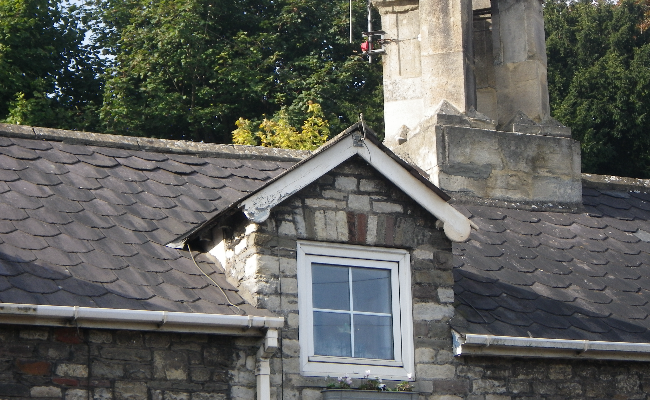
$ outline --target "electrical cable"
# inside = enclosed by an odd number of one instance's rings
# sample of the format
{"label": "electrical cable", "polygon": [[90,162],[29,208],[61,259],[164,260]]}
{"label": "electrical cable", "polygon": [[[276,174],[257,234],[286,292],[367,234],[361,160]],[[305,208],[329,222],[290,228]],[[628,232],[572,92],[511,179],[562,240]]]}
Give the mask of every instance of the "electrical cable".
{"label": "electrical cable", "polygon": [[189,243],[187,243],[188,249],[192,260],[194,264],[201,273],[212,282],[213,285],[220,289],[226,300],[228,306],[235,307],[240,315],[245,314],[245,312],[239,307],[231,302],[223,288],[214,280],[210,276],[206,274],[204,270],[199,266],[194,257]]}

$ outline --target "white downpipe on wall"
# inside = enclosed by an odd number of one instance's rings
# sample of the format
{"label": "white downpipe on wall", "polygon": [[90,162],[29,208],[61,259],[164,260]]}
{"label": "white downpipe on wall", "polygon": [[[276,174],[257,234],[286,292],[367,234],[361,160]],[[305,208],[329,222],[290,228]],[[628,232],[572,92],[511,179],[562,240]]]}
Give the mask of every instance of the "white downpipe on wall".
{"label": "white downpipe on wall", "polygon": [[454,356],[501,356],[551,358],[573,358],[611,360],[642,361],[650,361],[650,343],[611,342],[601,341],[554,339],[500,336],[472,334],[462,334],[452,331],[454,352]]}
{"label": "white downpipe on wall", "polygon": [[268,329],[263,343],[257,353],[257,365],[256,369],[257,385],[257,400],[271,400],[270,367],[270,359],[278,347],[278,331],[275,329]]}

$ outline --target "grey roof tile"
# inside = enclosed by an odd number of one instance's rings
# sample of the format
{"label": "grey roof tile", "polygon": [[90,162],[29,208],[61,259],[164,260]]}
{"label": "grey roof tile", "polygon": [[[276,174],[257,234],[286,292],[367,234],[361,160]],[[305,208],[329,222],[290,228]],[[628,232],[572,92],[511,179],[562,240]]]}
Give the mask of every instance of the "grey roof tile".
{"label": "grey roof tile", "polygon": [[141,232],[149,232],[158,229],[158,226],[154,222],[150,220],[142,219],[132,214],[122,214],[124,215],[110,217],[114,222],[114,223],[130,231]]}
{"label": "grey roof tile", "polygon": [[150,161],[145,160],[136,156],[129,156],[131,157],[119,158],[115,159],[124,166],[131,168],[135,170],[141,170],[143,171],[156,169],[157,168],[155,163]]}
{"label": "grey roof tile", "polygon": [[28,273],[24,273],[19,275],[7,278],[13,287],[32,293],[52,293],[60,290],[57,284],[50,279],[45,279]]}
{"label": "grey roof tile", "polygon": [[89,201],[95,198],[94,194],[90,191],[65,184],[61,184],[63,185],[52,186],[52,191],[60,198],[66,199],[74,201]]}
{"label": "grey roof tile", "polygon": [[101,239],[105,236],[102,231],[96,228],[91,228],[76,221],[67,224],[58,226],[58,229],[63,233],[73,238],[81,240],[89,240],[93,241]]}
{"label": "grey roof tile", "polygon": [[[157,259],[152,258],[148,256],[144,256],[140,254],[135,254],[128,257],[124,257],[124,259],[130,266],[130,268],[135,268],[143,272],[150,272],[161,273],[169,271],[173,268],[167,264]],[[158,275],[163,279],[162,275]]]}
{"label": "grey roof tile", "polygon": [[143,300],[150,299],[156,295],[149,286],[134,285],[124,280],[120,280],[116,278],[116,280],[110,283],[109,282],[102,285],[110,292],[116,295],[130,299]]}
{"label": "grey roof tile", "polygon": [[[226,185],[219,180],[214,179],[204,175],[197,173],[186,177],[186,181],[199,187],[211,189],[218,189],[222,188]],[[0,178],[2,173],[0,169]],[[11,171],[7,171],[7,173],[12,173]]]}
{"label": "grey roof tile", "polygon": [[155,286],[163,283],[162,278],[156,273],[150,273],[144,272],[132,266],[131,267],[117,270],[113,271],[116,276],[121,280],[128,282],[134,285],[147,286]]}
{"label": "grey roof tile", "polygon": [[104,188],[110,189],[114,191],[119,193],[130,194],[135,194],[140,193],[144,191],[140,185],[135,182],[131,181],[127,181],[113,176],[109,176],[109,177],[99,180]]}
{"label": "grey roof tile", "polygon": [[[13,181],[20,179],[16,172],[8,170],[0,169],[0,181],[6,182]],[[223,185],[220,183],[219,181],[219,185]]]}
{"label": "grey roof tile", "polygon": [[[144,174],[151,180],[159,183],[165,185],[182,186],[187,182],[182,175],[178,175],[167,171],[163,169],[157,169],[152,171],[145,171]],[[188,172],[193,172],[193,170]]]}
{"label": "grey roof tile", "polygon": [[100,168],[96,168],[96,166],[88,164],[84,162],[72,164],[67,167],[71,173],[79,176],[84,178],[97,179],[105,178],[111,176],[104,169]]}
{"label": "grey roof tile", "polygon": [[160,162],[156,165],[161,169],[170,172],[174,174],[189,174],[194,172],[194,168],[186,164],[172,160],[168,160],[164,162]]}
{"label": "grey roof tile", "polygon": [[111,255],[116,256],[130,257],[138,254],[137,250],[133,245],[126,243],[120,242],[107,237],[90,243],[96,249],[104,252]]}
{"label": "grey roof tile", "polygon": [[1,138],[4,140],[9,140],[15,145],[29,149],[36,150],[48,150],[54,148],[49,142],[45,141],[33,140],[29,139],[17,138]]}
{"label": "grey roof tile", "polygon": [[60,280],[69,278],[71,275],[68,270],[64,267],[58,266],[52,264],[42,263],[21,263],[20,266],[21,270],[32,275],[42,278],[47,279]]}
{"label": "grey roof tile", "polygon": [[95,214],[102,216],[118,216],[123,215],[128,211],[125,211],[124,207],[119,207],[113,204],[107,202],[98,198],[87,202],[83,206],[85,209]]}
{"label": "grey roof tile", "polygon": [[95,152],[93,150],[90,146],[84,145],[78,145],[66,143],[58,142],[51,142],[53,147],[62,151],[70,154],[81,155],[91,155]]}
{"label": "grey roof tile", "polygon": [[21,209],[37,209],[43,207],[44,203],[43,201],[48,199],[41,199],[37,197],[30,197],[14,191],[11,191],[0,194],[0,201],[7,204],[11,204]]}
{"label": "grey roof tile", "polygon": [[66,306],[70,304],[74,304],[81,307],[98,307],[91,297],[86,296],[82,296],[71,293],[64,290],[60,290],[56,292],[49,294],[45,294],[44,296],[48,304],[55,305]]}
{"label": "grey roof tile", "polygon": [[140,232],[133,231],[122,227],[118,225],[108,228],[100,229],[99,232],[101,232],[102,236],[110,238],[116,241],[121,241],[122,243],[139,245],[147,242],[148,241],[147,237]]}
{"label": "grey roof tile", "polygon": [[205,158],[187,155],[170,153],[168,156],[169,159],[173,160],[186,165],[191,165],[196,166],[200,165],[204,165],[208,162]]}
{"label": "grey roof tile", "polygon": [[19,178],[37,185],[43,185],[48,186],[57,185],[63,182],[59,179],[57,175],[48,173],[42,171],[37,168],[31,168],[31,167],[24,170],[15,172]]}
{"label": "grey roof tile", "polygon": [[98,153],[89,156],[85,155],[76,155],[77,158],[84,163],[92,165],[98,167],[114,167],[120,164],[112,157],[108,157]]}
{"label": "grey roof tile", "polygon": [[133,195],[133,198],[139,203],[141,203],[153,208],[163,209],[167,209],[171,208],[176,207],[176,203],[175,203],[170,199],[166,197],[160,197],[151,193],[143,192]]}
{"label": "grey roof tile", "polygon": [[[144,219],[156,221],[162,219],[167,218],[167,215],[157,208],[153,208],[143,204],[137,203],[135,204],[121,207],[120,210],[125,211],[129,214],[137,216]],[[121,215],[120,213],[115,215]]]}
{"label": "grey roof tile", "polygon": [[124,309],[143,310],[141,309],[150,310],[164,310],[161,308],[150,307],[147,303],[140,300],[124,297],[113,293],[109,293],[104,295],[92,298],[99,308],[109,308]]}
{"label": "grey roof tile", "polygon": [[104,287],[97,283],[79,279],[75,277],[72,277],[67,279],[56,281],[62,290],[75,295],[96,298],[96,297],[105,295],[108,292]]}
{"label": "grey roof tile", "polygon": [[56,248],[52,247],[47,247],[40,250],[31,250],[37,259],[47,260],[50,263],[62,266],[72,266],[80,264],[82,261],[77,254],[73,253],[64,252]]}
{"label": "grey roof tile", "polygon": [[10,221],[0,220],[0,234],[3,234],[12,232],[16,230],[15,225],[11,222]]}
{"label": "grey roof tile", "polygon": [[0,146],[0,154],[6,155],[15,159],[24,160],[33,160],[39,158],[38,154],[34,150],[15,145],[10,146]]}
{"label": "grey roof tile", "polygon": [[16,287],[13,287],[4,291],[0,292],[0,302],[5,303],[28,304],[34,304],[38,305],[43,304],[47,304],[47,299],[41,294],[37,293],[33,293],[25,291]]}
{"label": "grey roof tile", "polygon": [[69,153],[61,151],[57,149],[52,149],[45,151],[36,151],[36,155],[37,154],[44,159],[54,164],[73,164],[79,162],[79,159],[75,156]]}
{"label": "grey roof tile", "polygon": [[199,296],[195,294],[193,290],[181,288],[177,286],[168,284],[163,282],[162,284],[155,286],[150,287],[150,290],[157,296],[159,296],[171,301],[180,302],[191,302],[199,300]]}
{"label": "grey roof tile", "polygon": [[52,196],[54,194],[50,188],[51,187],[37,185],[27,181],[22,180],[20,181],[7,182],[7,184],[11,189],[20,193],[26,196],[33,197],[44,198]]}
{"label": "grey roof tile", "polygon": [[45,238],[46,242],[52,247],[60,250],[67,253],[85,253],[93,251],[93,247],[88,242],[71,237],[65,234],[61,234],[54,236]]}
{"label": "grey roof tile", "polygon": [[172,185],[168,185],[162,184],[152,180],[148,180],[141,183],[142,186],[145,191],[152,194],[156,196],[162,197],[173,198],[182,195],[179,189]]}
{"label": "grey roof tile", "polygon": [[77,189],[99,189],[103,187],[96,178],[89,178],[78,175],[72,172],[66,174],[58,175],[61,180],[66,186],[73,187]]}
{"label": "grey roof tile", "polygon": [[17,248],[28,250],[40,250],[48,247],[48,243],[43,238],[27,234],[19,230],[17,230],[7,234],[4,234],[0,236],[5,243],[12,245]]}
{"label": "grey roof tile", "polygon": [[115,178],[128,182],[142,182],[148,180],[148,177],[140,171],[131,168],[125,167],[114,167],[116,168],[111,168],[106,171]]}
{"label": "grey roof tile", "polygon": [[145,232],[144,234],[147,238],[149,240],[153,242],[158,244],[165,245],[175,240],[179,236],[170,232],[165,229],[160,228],[151,232]]}
{"label": "grey roof tile", "polygon": [[8,243],[3,243],[1,248],[0,255],[0,260],[3,260],[13,262],[18,262],[18,263],[35,261],[37,258],[35,254],[31,250],[27,250],[13,246]]}
{"label": "grey roof tile", "polygon": [[55,236],[61,233],[61,232],[54,224],[44,223],[34,218],[30,218],[25,220],[19,221],[14,221],[13,226],[25,233],[33,236],[37,236],[46,237]]}
{"label": "grey roof tile", "polygon": [[[69,266],[68,269],[75,279],[86,281],[93,283],[109,283],[117,281],[119,279],[117,277],[111,270],[94,266],[89,264],[84,263],[84,264],[73,266]],[[107,288],[109,291],[111,290]]]}

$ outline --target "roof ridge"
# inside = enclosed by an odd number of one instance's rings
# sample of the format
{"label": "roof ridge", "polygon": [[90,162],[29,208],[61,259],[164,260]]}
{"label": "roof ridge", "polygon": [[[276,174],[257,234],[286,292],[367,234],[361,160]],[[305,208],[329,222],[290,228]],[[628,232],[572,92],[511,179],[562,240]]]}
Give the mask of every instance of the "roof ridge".
{"label": "roof ridge", "polygon": [[308,156],[311,152],[304,150],[296,150],[243,145],[206,143],[181,140],[172,140],[107,134],[17,125],[0,123],[0,136],[42,140],[58,141],[73,144],[79,144],[157,152],[228,158],[261,159],[283,161],[298,161]]}
{"label": "roof ridge", "polygon": [[604,175],[582,173],[582,179],[583,187],[605,190],[645,191],[650,191],[650,179],[645,179]]}

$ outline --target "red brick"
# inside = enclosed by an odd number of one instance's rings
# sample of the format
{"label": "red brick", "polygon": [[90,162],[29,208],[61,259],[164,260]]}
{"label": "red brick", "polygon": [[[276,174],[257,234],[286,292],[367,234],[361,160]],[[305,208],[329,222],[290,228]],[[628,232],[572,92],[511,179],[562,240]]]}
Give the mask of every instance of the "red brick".
{"label": "red brick", "polygon": [[78,344],[83,342],[82,338],[79,335],[77,329],[73,328],[61,328],[54,331],[55,340],[60,342],[72,344]]}
{"label": "red brick", "polygon": [[40,361],[36,362],[24,362],[20,360],[17,360],[16,363],[18,369],[22,372],[29,375],[49,375],[51,368],[51,363],[47,362]]}
{"label": "red brick", "polygon": [[356,242],[361,243],[366,243],[367,225],[367,214],[357,214],[356,217],[355,226],[356,238]]}
{"label": "red brick", "polygon": [[59,385],[68,386],[79,386],[79,382],[77,379],[63,378],[54,378],[53,377],[52,382]]}

